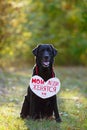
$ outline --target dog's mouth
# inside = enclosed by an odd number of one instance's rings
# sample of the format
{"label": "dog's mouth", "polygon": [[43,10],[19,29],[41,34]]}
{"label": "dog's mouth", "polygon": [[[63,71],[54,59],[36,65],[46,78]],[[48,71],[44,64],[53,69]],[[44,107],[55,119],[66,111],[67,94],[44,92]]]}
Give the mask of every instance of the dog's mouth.
{"label": "dog's mouth", "polygon": [[45,67],[49,67],[50,62],[48,61],[42,61],[42,66]]}

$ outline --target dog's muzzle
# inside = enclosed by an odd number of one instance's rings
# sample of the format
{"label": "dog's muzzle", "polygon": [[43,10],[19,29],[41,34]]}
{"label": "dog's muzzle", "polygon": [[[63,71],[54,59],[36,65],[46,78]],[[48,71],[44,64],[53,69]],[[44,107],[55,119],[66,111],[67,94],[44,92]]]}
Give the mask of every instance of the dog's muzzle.
{"label": "dog's muzzle", "polygon": [[43,67],[49,67],[50,62],[48,61],[49,62],[43,61],[42,64]]}
{"label": "dog's muzzle", "polygon": [[42,60],[42,66],[45,67],[49,67],[50,63],[50,57],[48,56],[44,56]]}

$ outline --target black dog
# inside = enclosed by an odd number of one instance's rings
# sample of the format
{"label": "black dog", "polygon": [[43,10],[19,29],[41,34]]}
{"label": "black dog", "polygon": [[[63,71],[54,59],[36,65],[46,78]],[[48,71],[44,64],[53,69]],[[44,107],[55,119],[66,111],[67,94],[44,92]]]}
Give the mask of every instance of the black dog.
{"label": "black dog", "polygon": [[[33,119],[46,118],[50,118],[53,114],[54,111],[55,118],[57,122],[61,122],[61,118],[60,118],[57,106],[57,100],[56,95],[46,99],[43,99],[34,94],[31,90],[29,86],[28,89],[28,91],[23,104],[21,112],[21,116],[22,118],[26,118],[28,116]],[[51,78],[56,76],[54,75],[56,74],[54,74],[52,66],[54,61],[54,57],[57,55],[57,51],[52,45],[46,44],[42,44],[40,45],[33,50],[33,53],[36,57],[36,64],[33,70],[33,75],[38,75],[40,76],[46,81]]]}

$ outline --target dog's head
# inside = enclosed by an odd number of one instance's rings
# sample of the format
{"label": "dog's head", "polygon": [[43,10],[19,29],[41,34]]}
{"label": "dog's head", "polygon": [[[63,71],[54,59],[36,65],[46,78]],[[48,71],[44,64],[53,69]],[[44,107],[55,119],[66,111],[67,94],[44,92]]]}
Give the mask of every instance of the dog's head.
{"label": "dog's head", "polygon": [[40,44],[42,45],[38,45],[35,49],[32,50],[34,51],[32,51],[35,56],[36,56],[36,64],[40,66],[42,66],[46,68],[47,67],[52,66],[54,59],[54,58],[57,54],[57,51],[52,45],[48,44]]}

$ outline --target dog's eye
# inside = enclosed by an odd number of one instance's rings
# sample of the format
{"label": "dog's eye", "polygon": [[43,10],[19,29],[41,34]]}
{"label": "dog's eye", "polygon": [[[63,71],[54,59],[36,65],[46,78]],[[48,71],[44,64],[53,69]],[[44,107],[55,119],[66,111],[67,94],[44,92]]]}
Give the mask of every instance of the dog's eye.
{"label": "dog's eye", "polygon": [[49,48],[47,48],[47,51],[51,52],[51,49]]}
{"label": "dog's eye", "polygon": [[41,52],[44,52],[45,49],[43,49],[45,48],[41,49]]}
{"label": "dog's eye", "polygon": [[40,49],[39,52],[40,53],[44,52],[44,49]]}

